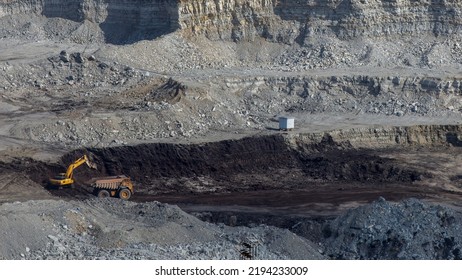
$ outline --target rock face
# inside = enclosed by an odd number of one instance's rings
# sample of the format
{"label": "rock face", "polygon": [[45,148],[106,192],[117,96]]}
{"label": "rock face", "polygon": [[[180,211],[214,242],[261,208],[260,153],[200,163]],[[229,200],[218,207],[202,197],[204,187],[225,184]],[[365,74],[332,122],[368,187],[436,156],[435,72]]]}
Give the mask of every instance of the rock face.
{"label": "rock face", "polygon": [[275,13],[285,20],[296,20],[302,23],[302,38],[307,39],[315,35],[322,35],[326,33],[332,33],[341,38],[348,38],[360,36],[369,36],[373,37],[384,36],[426,34],[443,35],[452,34],[460,32],[460,21],[461,1],[413,1],[409,0],[399,1],[394,0],[370,1],[353,0],[349,1],[332,0],[328,1],[306,1],[286,0],[284,1],[276,1],[275,8]]}
{"label": "rock face", "polygon": [[98,25],[104,33],[105,39],[107,43],[128,43],[144,39],[152,39],[163,34],[171,32],[178,28],[178,13],[177,4],[173,1],[160,0],[152,1],[100,0],[74,0],[70,1],[48,0],[21,0],[17,1],[1,1],[0,6],[0,16],[23,14],[25,13],[42,15],[48,18],[61,18],[78,22],[89,21]]}
{"label": "rock face", "polygon": [[86,10],[85,15],[92,16],[93,11],[96,20],[105,34],[106,39],[109,43],[128,42],[137,41],[143,39],[152,39],[161,35],[172,32],[178,28],[178,15],[176,7],[176,1],[159,0],[153,1],[135,1],[117,0],[115,1],[84,1]]}
{"label": "rock face", "polygon": [[347,1],[334,0],[326,1],[268,0],[260,1],[224,0],[215,1],[194,0],[190,1],[182,1],[180,9],[180,20],[182,28],[186,28],[196,33],[202,33],[211,38],[220,37],[221,39],[250,40],[257,36],[279,42],[290,43],[297,39],[301,43],[308,43],[314,37],[329,35],[333,35],[341,39],[346,39],[363,36],[370,37],[425,34],[441,35],[456,34],[460,32],[460,19],[461,3],[457,1],[395,1],[391,0],[379,1],[361,1],[357,0]]}
{"label": "rock face", "polygon": [[182,1],[179,8],[181,28],[190,31],[195,34],[203,34],[212,39],[219,39],[239,41],[248,40],[252,40],[258,36],[286,43],[292,43],[297,36],[299,24],[292,21],[288,22],[283,20],[275,14],[274,7],[277,1],[269,0],[250,1],[236,0],[220,0],[216,1],[202,0],[193,0],[191,1]]}
{"label": "rock face", "polygon": [[152,1],[140,0],[136,1],[116,0],[75,0],[69,1],[47,0],[5,0],[0,2],[0,16],[28,13],[39,14],[49,18],[58,17],[79,22],[87,20],[98,24],[105,33],[107,42],[112,43],[131,42],[143,39],[151,39],[183,28],[187,33],[204,35],[210,39],[217,39],[239,41],[253,41],[257,36],[273,41],[291,44],[296,41],[302,44],[309,44],[311,39],[321,36],[332,35],[340,39],[348,39],[356,37],[380,37],[384,36],[429,34],[434,35],[448,35],[460,33],[462,3],[458,1],[421,1],[401,0],[363,1],[357,0],[343,1],[337,0],[321,1],[273,0],[190,0],[174,1],[158,0]]}

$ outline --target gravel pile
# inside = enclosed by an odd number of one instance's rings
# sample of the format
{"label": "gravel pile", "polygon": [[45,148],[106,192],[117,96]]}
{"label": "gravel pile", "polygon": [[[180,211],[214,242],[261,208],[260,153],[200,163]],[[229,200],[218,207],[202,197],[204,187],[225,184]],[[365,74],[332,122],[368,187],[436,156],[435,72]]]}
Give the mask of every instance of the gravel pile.
{"label": "gravel pile", "polygon": [[32,41],[46,40],[81,43],[98,42],[102,42],[104,39],[101,29],[94,23],[89,21],[78,22],[58,17],[50,17],[48,18],[38,14],[32,13],[25,15],[21,14],[17,15],[6,15],[2,14],[0,18],[0,38],[17,39]]}
{"label": "gravel pile", "polygon": [[89,53],[85,53],[84,47],[82,47],[81,52],[62,50],[61,52],[49,57],[45,60],[33,64],[3,65],[0,72],[0,85],[4,90],[17,91],[22,90],[28,92],[28,91],[39,90],[43,92],[52,91],[65,87],[73,88],[75,92],[83,92],[87,89],[87,94],[91,95],[91,89],[94,88],[114,91],[114,87],[123,88],[127,86],[135,84],[146,75],[130,67],[116,63],[107,63],[99,60]]}
{"label": "gravel pile", "polygon": [[222,225],[209,224],[183,212],[178,207],[154,202],[141,204],[113,199],[92,199],[85,201],[73,201],[69,202],[48,200],[11,203],[0,205],[0,233],[3,237],[0,246],[0,259],[238,259],[242,258],[241,251],[245,249],[244,243],[251,243],[256,249],[253,257],[257,259],[318,259],[322,258],[316,245],[288,231],[268,226],[260,226],[252,228],[238,227],[233,228]]}
{"label": "gravel pile", "polygon": [[431,205],[414,199],[410,199],[399,203],[387,202],[382,198],[370,204],[354,209],[332,221],[324,228],[326,252],[326,256],[335,259],[456,259],[462,259],[462,238],[461,234],[462,226],[462,215],[446,207]]}
{"label": "gravel pile", "polygon": [[326,224],[323,229],[324,237],[316,240],[320,246],[287,230],[263,225],[252,227],[229,227],[222,224],[217,225],[204,222],[182,211],[177,207],[155,202],[147,203],[136,203],[110,199],[95,199],[68,202],[50,200],[10,203],[0,205],[0,232],[3,237],[0,247],[0,259],[206,259],[241,259],[245,257],[246,244],[251,244],[255,259],[438,259],[461,259],[461,214],[445,207],[428,204],[414,199],[410,199],[399,203],[393,203],[380,199],[370,204],[356,208]]}
{"label": "gravel pile", "polygon": [[461,62],[462,49],[461,47],[462,41],[456,36],[442,38],[415,38],[415,40],[390,40],[386,38],[379,38],[372,40],[366,39],[360,44],[354,41],[342,41],[332,37],[322,38],[310,44],[297,48],[291,48],[286,50],[274,60],[274,64],[269,67],[272,69],[281,69],[287,71],[301,71],[314,69],[360,67],[367,66],[392,68],[395,67],[428,69],[446,67],[450,66],[457,67]]}

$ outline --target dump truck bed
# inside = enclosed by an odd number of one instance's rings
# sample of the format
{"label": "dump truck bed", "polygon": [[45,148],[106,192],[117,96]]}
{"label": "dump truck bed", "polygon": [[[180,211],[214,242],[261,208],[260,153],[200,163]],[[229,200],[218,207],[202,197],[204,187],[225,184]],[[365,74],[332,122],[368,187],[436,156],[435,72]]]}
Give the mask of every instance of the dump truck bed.
{"label": "dump truck bed", "polygon": [[118,189],[123,182],[125,183],[129,183],[130,182],[130,178],[126,176],[122,175],[118,175],[120,176],[113,176],[94,178],[92,180],[92,186],[96,188],[113,189]]}

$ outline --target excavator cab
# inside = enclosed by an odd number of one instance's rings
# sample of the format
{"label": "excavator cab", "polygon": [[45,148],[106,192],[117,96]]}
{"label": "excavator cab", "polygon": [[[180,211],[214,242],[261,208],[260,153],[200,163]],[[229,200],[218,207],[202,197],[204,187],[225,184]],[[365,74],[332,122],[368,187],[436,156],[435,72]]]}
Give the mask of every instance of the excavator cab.
{"label": "excavator cab", "polygon": [[60,173],[53,178],[53,179],[60,180],[62,180],[66,178],[65,173]]}

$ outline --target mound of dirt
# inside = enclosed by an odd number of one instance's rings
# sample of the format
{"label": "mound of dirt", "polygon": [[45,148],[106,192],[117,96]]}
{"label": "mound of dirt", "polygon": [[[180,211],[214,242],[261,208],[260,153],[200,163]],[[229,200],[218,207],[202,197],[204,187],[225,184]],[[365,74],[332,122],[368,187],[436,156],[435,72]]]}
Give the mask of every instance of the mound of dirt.
{"label": "mound of dirt", "polygon": [[0,246],[0,259],[240,259],[243,243],[252,240],[255,249],[253,258],[260,259],[318,259],[322,258],[316,245],[286,230],[265,226],[252,228],[238,227],[233,228],[222,225],[209,224],[183,212],[178,207],[154,202],[140,204],[113,199],[93,199],[84,201],[74,201],[68,202],[47,200],[11,203],[0,205],[0,232],[2,239]]}
{"label": "mound of dirt", "polygon": [[[76,170],[75,177],[82,183],[93,177],[124,174],[132,178],[136,183],[138,192],[146,194],[175,193],[215,193],[271,189],[304,189],[312,182],[397,182],[410,183],[420,180],[425,174],[403,166],[393,160],[378,156],[372,150],[355,149],[345,144],[339,144],[332,140],[322,139],[320,143],[303,144],[303,149],[295,149],[288,144],[282,135],[273,135],[199,144],[181,144],[155,143],[97,149],[76,150],[62,157],[63,166],[66,166],[84,153],[90,154],[98,167],[97,171],[84,168]],[[40,174],[36,174],[37,183],[47,179]]]}
{"label": "mound of dirt", "polygon": [[387,202],[382,198],[371,204],[354,209],[327,224],[324,229],[326,250],[326,255],[335,259],[461,259],[462,240],[461,231],[462,217],[460,213],[445,207],[428,204],[415,199],[411,199],[398,203]]}

